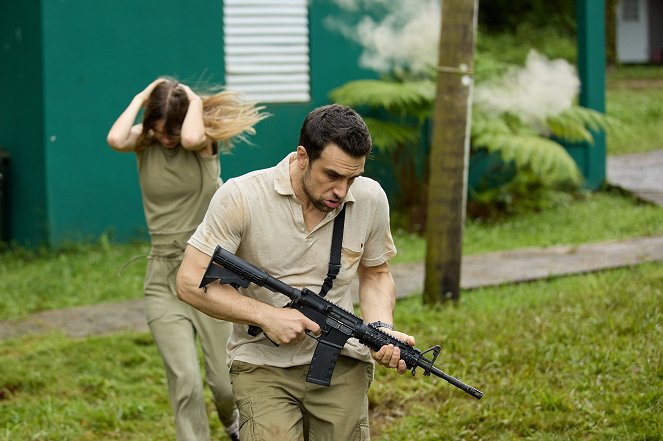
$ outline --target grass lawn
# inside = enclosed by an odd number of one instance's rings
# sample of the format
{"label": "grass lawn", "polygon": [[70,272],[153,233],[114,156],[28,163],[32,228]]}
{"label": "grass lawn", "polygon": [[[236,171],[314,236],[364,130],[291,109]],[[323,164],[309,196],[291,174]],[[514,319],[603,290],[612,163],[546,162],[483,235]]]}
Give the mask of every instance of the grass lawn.
{"label": "grass lawn", "polygon": [[[663,437],[663,364],[662,353],[663,265],[646,263],[637,267],[502,287],[463,291],[459,305],[434,308],[424,307],[418,295],[398,302],[395,319],[399,327],[417,337],[420,350],[440,343],[443,348],[437,367],[486,393],[479,402],[439,378],[400,376],[379,368],[369,394],[373,439],[388,440],[654,440]],[[173,427],[161,362],[149,334],[127,334],[71,339],[61,335],[29,336],[0,342],[0,440],[173,440]],[[0,301],[3,318],[18,317],[35,310],[140,297],[145,260],[133,257],[146,254],[146,244],[116,245],[102,241],[98,244],[79,245],[56,251],[18,251],[0,253]],[[474,253],[531,246],[581,243],[663,233],[663,208],[644,204],[618,192],[601,192],[537,213],[523,214],[491,224],[469,223],[466,229],[464,251]],[[405,234],[395,235],[401,261],[421,260],[424,252],[423,239]],[[225,437],[219,423],[211,417],[212,428],[218,440]]]}
{"label": "grass lawn", "polygon": [[606,113],[619,119],[627,129],[607,136],[607,152],[611,155],[617,155],[644,152],[654,150],[663,149],[663,69],[661,69],[661,80],[655,82],[643,81],[641,87],[637,89],[630,89],[618,87],[608,89],[606,93]]}
{"label": "grass lawn", "polygon": [[0,253],[0,290],[3,294],[0,298],[0,320],[19,317],[37,311],[123,300],[141,297],[147,254],[150,247],[146,244],[108,244],[103,240],[98,244],[86,244],[72,245],[64,249],[28,251],[24,250],[6,251]]}
{"label": "grass lawn", "polygon": [[441,380],[396,375],[380,370],[370,396],[379,425],[374,428],[380,440],[515,440],[657,440],[663,438],[663,347],[657,343],[663,340],[663,265],[649,264],[631,268],[506,287],[485,289],[463,293],[460,305],[454,308],[432,309],[422,306],[419,298],[409,298],[399,303],[395,322],[407,324],[408,331],[419,337],[418,346],[424,348],[436,343],[443,344],[443,357],[438,365],[447,372],[486,393],[480,402]]}
{"label": "grass lawn", "polygon": [[[436,366],[486,393],[480,402],[438,378],[402,375],[379,368],[369,394],[373,439],[386,441],[407,440],[659,440],[663,435],[663,347],[658,343],[663,340],[663,265],[647,264],[635,267],[506,287],[483,289],[464,293],[457,307],[424,308],[418,296],[399,301],[395,321],[403,329],[418,337],[417,346],[423,349],[438,343],[444,347]],[[108,440],[139,441],[174,439],[162,365],[149,334],[123,334],[72,340],[55,334],[47,336],[30,336],[0,343],[0,440]],[[218,421],[211,420],[216,439],[225,439]]]}

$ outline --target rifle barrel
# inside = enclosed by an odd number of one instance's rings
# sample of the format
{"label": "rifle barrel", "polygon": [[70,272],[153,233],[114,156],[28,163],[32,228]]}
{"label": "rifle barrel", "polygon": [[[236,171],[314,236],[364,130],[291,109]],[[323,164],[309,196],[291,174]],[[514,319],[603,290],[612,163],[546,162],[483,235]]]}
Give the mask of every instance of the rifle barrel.
{"label": "rifle barrel", "polygon": [[481,399],[483,395],[483,392],[465,383],[433,366],[430,369],[431,372],[437,376],[443,379],[467,393],[477,399]]}

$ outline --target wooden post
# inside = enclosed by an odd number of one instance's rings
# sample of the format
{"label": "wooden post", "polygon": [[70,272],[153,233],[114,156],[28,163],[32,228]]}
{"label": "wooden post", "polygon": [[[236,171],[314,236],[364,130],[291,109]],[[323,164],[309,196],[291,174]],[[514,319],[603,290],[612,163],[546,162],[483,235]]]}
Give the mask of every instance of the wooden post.
{"label": "wooden post", "polygon": [[427,239],[426,268],[423,301],[428,304],[440,303],[448,299],[459,300],[463,227],[465,216],[472,95],[472,76],[478,8],[478,0],[443,0],[441,10],[441,27],[439,45],[437,92],[431,150],[426,234]]}

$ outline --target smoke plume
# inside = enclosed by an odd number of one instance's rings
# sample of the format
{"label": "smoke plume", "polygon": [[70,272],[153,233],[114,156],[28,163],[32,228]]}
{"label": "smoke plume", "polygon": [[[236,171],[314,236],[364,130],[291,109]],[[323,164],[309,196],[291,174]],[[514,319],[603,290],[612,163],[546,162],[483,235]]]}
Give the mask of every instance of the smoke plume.
{"label": "smoke plume", "polygon": [[[436,65],[441,19],[440,0],[334,0],[339,7],[362,17],[354,25],[333,16],[326,19],[326,25],[364,47],[359,63],[363,67],[387,74],[400,70],[421,73]],[[562,59],[550,60],[533,50],[528,55],[524,67],[512,70],[497,80],[475,86],[474,104],[486,111],[498,114],[509,113],[516,115],[525,123],[540,129],[547,117],[558,114],[571,106],[579,91],[580,83],[574,66]],[[383,17],[377,21],[373,16]]]}
{"label": "smoke plume", "polygon": [[335,0],[336,4],[345,10],[354,12],[373,9],[384,11],[378,21],[366,15],[353,27],[339,19],[331,17],[327,18],[326,25],[338,31],[347,38],[360,44],[364,50],[360,59],[360,66],[382,73],[388,73],[403,69],[417,74],[437,64],[437,43],[439,39],[440,13],[439,0]]}
{"label": "smoke plume", "polygon": [[497,80],[486,84],[477,85],[475,91],[474,104],[487,111],[499,114],[506,113],[511,113],[520,117],[523,122],[539,128],[548,117],[558,114],[571,106],[579,91],[580,83],[574,66],[562,59],[551,60],[531,49],[527,57],[525,66],[511,71],[507,73]]}

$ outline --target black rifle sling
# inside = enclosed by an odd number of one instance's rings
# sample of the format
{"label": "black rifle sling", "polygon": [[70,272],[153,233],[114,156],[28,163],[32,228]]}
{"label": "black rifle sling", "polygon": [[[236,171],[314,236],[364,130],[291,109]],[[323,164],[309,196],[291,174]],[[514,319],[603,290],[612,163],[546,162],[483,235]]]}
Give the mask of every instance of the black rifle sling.
{"label": "black rifle sling", "polygon": [[[330,259],[327,276],[318,295],[322,297],[325,297],[329,290],[332,288],[334,280],[340,271],[341,263],[340,264],[344,225],[345,211],[345,204],[335,219],[333,227],[331,248],[330,255]],[[253,325],[249,325],[248,329],[248,333],[253,336],[256,336],[263,332],[260,327]]]}
{"label": "black rifle sling", "polygon": [[344,226],[345,210],[346,206],[344,205],[342,209],[335,219],[334,221],[328,273],[319,293],[320,297],[325,297],[329,290],[332,288],[334,280],[340,271],[341,267],[341,255]]}

